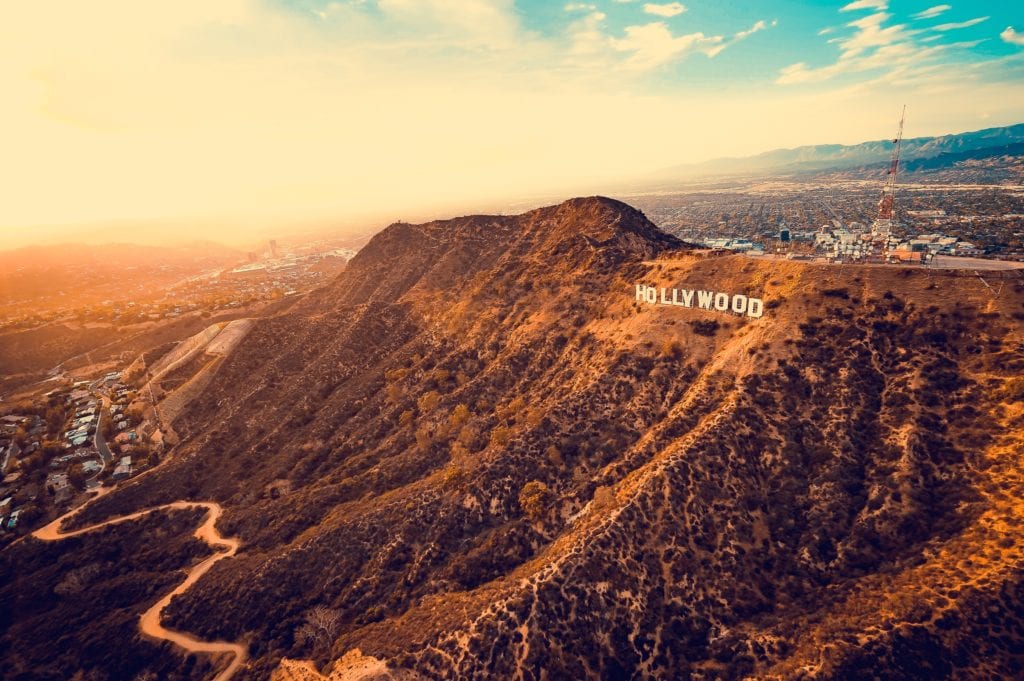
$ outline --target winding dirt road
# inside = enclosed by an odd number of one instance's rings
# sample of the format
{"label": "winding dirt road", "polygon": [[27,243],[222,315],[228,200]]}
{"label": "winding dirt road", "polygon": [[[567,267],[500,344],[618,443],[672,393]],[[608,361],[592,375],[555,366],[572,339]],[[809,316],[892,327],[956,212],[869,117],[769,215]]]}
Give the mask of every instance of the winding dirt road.
{"label": "winding dirt road", "polygon": [[[60,525],[86,507],[88,503],[84,504],[36,531],[31,535],[42,541],[57,541],[87,533],[109,525],[124,523],[160,510],[184,510],[201,507],[208,512],[205,519],[193,535],[218,551],[190,569],[185,580],[142,614],[139,621],[139,626],[142,633],[153,638],[169,641],[191,653],[221,654],[231,653],[232,661],[227,668],[215,677],[214,681],[228,681],[247,659],[247,648],[240,644],[222,641],[202,641],[188,634],[167,629],[161,623],[161,614],[173,597],[185,592],[218,561],[234,555],[240,546],[239,539],[221,537],[215,526],[222,512],[221,506],[213,502],[199,502],[179,501],[168,504],[153,507],[70,532],[60,532]],[[108,492],[107,488],[97,494],[90,502]]]}

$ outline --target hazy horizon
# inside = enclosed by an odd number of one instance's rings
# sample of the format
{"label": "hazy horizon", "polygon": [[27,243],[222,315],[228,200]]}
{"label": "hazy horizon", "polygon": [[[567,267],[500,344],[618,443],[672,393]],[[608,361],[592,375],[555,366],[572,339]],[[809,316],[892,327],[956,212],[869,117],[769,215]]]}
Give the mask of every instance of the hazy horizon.
{"label": "hazy horizon", "polygon": [[533,198],[600,193],[661,168],[813,144],[852,144],[891,137],[900,106],[908,104],[907,137],[938,135],[1020,123],[1024,117],[1024,31],[1007,3],[942,4],[878,0],[792,5],[776,1],[745,8],[692,3],[608,0],[551,5],[533,0],[362,0],[322,2],[311,0],[191,0],[154,8],[120,0],[93,3],[20,4],[0,10],[0,85],[9,96],[2,116],[5,200],[0,203],[0,249],[65,242],[166,244],[204,239],[236,247],[295,232],[363,233],[397,221],[494,210]]}

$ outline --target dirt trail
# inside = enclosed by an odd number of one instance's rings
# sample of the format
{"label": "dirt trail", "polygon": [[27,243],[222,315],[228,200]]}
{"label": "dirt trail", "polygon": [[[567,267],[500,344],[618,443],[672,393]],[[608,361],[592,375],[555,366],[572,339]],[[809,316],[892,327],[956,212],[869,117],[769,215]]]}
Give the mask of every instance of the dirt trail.
{"label": "dirt trail", "polygon": [[174,596],[184,593],[218,561],[234,555],[240,546],[239,539],[222,537],[215,527],[222,512],[221,506],[213,502],[176,501],[172,503],[156,506],[80,529],[68,532],[61,532],[60,527],[63,522],[80,511],[88,504],[84,504],[33,533],[34,538],[44,541],[57,541],[90,532],[106,526],[127,522],[153,512],[164,510],[184,510],[201,507],[208,512],[205,519],[193,535],[218,551],[188,570],[186,579],[142,614],[139,621],[139,626],[142,633],[153,638],[169,641],[191,653],[219,654],[228,653],[232,655],[232,662],[213,681],[225,681],[229,680],[247,659],[247,649],[244,645],[223,641],[202,641],[188,634],[167,629],[161,623],[161,614]]}

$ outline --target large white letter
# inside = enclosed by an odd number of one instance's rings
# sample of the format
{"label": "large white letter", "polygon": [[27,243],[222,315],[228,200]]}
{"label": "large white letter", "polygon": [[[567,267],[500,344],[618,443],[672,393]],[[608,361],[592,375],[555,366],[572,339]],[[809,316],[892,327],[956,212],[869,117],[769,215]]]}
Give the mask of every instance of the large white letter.
{"label": "large white letter", "polygon": [[746,311],[748,299],[745,295],[738,294],[734,296],[733,295],[731,308],[733,312],[742,315]]}
{"label": "large white letter", "polygon": [[713,292],[701,290],[702,291],[697,291],[698,303],[698,307],[702,309],[711,309],[713,297]]}
{"label": "large white letter", "polygon": [[694,294],[694,290],[681,290],[682,300],[681,305],[688,307],[692,307],[693,303]]}
{"label": "large white letter", "polygon": [[758,318],[763,316],[763,301],[758,298],[749,298],[747,312],[748,317]]}
{"label": "large white letter", "polygon": [[725,293],[716,293],[714,299],[714,306],[716,310],[720,311],[724,311],[728,310],[729,306],[729,295]]}
{"label": "large white letter", "polygon": [[646,300],[646,294],[645,296],[646,289],[646,285],[642,284],[636,284],[636,301],[642,302]]}
{"label": "large white letter", "polygon": [[653,287],[647,287],[645,293],[646,298],[646,302],[650,304],[655,304],[657,301],[657,289]]}

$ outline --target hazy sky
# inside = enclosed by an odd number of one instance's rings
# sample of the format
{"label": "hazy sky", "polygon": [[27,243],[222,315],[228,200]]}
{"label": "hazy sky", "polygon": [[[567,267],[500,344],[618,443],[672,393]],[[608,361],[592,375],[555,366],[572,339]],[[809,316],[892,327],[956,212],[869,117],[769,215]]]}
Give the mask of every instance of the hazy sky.
{"label": "hazy sky", "polygon": [[908,103],[908,137],[1024,122],[1024,18],[1019,2],[959,2],[859,0],[846,4],[787,0],[654,2],[611,0],[559,3],[542,0],[50,0],[43,2],[5,2],[0,9],[0,248],[68,236],[74,227],[93,240],[205,237],[238,244],[251,226],[270,228],[312,221],[349,225],[483,206],[530,194],[594,193],[612,181],[680,163],[811,143],[852,143],[891,136],[901,103]]}

